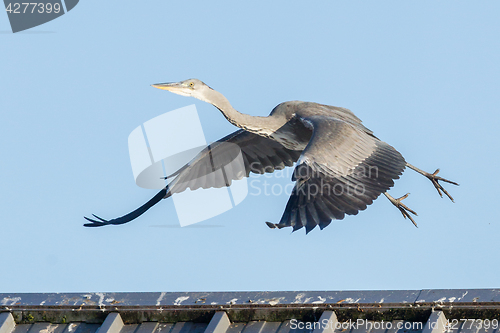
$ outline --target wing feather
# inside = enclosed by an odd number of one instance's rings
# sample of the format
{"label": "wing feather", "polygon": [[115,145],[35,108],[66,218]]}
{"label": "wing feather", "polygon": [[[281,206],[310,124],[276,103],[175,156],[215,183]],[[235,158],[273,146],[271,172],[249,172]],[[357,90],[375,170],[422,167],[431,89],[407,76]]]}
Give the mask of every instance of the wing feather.
{"label": "wing feather", "polygon": [[[286,166],[291,166],[299,157],[301,152],[290,150],[273,140],[242,130],[238,130],[210,145],[204,149],[191,161],[174,174],[174,178],[169,185],[169,194],[182,192],[188,188],[192,190],[200,188],[217,188],[229,186],[233,180],[238,180],[248,176],[251,172],[260,174],[273,172],[282,169]],[[239,153],[242,157],[242,165],[234,162]]]}
{"label": "wing feather", "polygon": [[322,230],[334,219],[343,219],[345,214],[355,215],[360,211],[365,209],[381,194],[394,185],[394,180],[399,178],[403,171],[406,163],[402,155],[391,146],[381,141],[356,123],[357,118],[353,118],[350,113],[345,113],[344,118],[339,117],[312,116],[299,118],[313,128],[313,134],[308,144],[299,159],[292,178],[296,183],[288,202],[278,227],[292,226],[294,231],[306,227],[306,234],[319,225]]}

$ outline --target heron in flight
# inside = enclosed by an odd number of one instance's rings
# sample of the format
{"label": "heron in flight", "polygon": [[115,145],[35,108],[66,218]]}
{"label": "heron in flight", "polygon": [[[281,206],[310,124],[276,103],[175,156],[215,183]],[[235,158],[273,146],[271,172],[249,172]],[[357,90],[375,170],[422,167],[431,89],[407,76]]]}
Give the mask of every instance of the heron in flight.
{"label": "heron in flight", "polygon": [[[124,224],[137,218],[162,199],[167,198],[186,189],[191,189],[229,186],[232,180],[248,177],[250,173],[264,174],[296,164],[292,178],[295,184],[281,219],[278,223],[265,222],[271,228],[293,227],[293,232],[304,227],[307,233],[318,226],[322,229],[329,225],[332,220],[342,220],[346,215],[355,215],[373,202],[380,194],[384,194],[398,210],[416,226],[411,214],[418,215],[401,202],[408,194],[396,199],[386,193],[407,167],[427,177],[432,183],[442,198],[443,193],[453,202],[452,196],[441,186],[440,181],[458,185],[454,182],[437,176],[439,169],[432,173],[425,172],[407,162],[395,148],[380,140],[348,109],[309,102],[291,101],[282,103],[275,107],[267,117],[253,116],[237,112],[223,95],[196,78],[174,83],[153,84],[154,87],[184,96],[190,96],[211,104],[221,111],[225,118],[240,129],[212,144],[199,153],[195,158],[168,178],[173,178],[168,185],[146,203],[134,211],[119,218],[106,220],[94,215],[85,226],[90,227]],[[223,177],[202,177],[209,171],[223,168],[234,156],[228,150],[236,145],[242,153],[244,166],[241,171],[226,172]]]}

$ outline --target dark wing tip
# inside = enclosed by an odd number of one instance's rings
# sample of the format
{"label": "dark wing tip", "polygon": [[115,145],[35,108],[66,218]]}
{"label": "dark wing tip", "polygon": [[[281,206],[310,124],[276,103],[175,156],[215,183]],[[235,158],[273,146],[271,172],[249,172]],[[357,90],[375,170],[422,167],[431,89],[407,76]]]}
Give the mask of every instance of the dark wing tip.
{"label": "dark wing tip", "polygon": [[96,219],[84,217],[87,221],[92,222],[84,224],[85,227],[98,227],[108,225],[118,225],[127,223],[135,219],[141,215],[157,203],[167,195],[168,187],[166,187],[160,191],[151,199],[143,205],[130,213],[118,218],[106,220],[94,214],[91,215]]}
{"label": "dark wing tip", "polygon": [[[85,219],[92,223],[87,223],[83,225],[86,227],[98,227],[108,225],[110,224],[109,221],[103,219],[93,214],[92,214],[94,217],[98,219],[98,220],[91,219],[87,217],[84,216]],[[101,221],[98,221],[99,220]]]}
{"label": "dark wing tip", "polygon": [[97,223],[99,222],[95,222],[93,223],[86,223],[82,226],[87,227],[99,227],[104,226],[107,224]]}

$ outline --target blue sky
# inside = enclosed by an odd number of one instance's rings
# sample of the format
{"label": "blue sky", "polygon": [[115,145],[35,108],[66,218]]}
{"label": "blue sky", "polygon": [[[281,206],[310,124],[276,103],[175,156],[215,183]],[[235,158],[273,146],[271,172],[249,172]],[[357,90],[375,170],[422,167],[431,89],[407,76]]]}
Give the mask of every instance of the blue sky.
{"label": "blue sky", "polygon": [[[0,202],[0,241],[2,252],[1,292],[321,290],[457,288],[498,288],[500,223],[497,215],[499,178],[494,173],[499,164],[500,46],[499,1],[327,1],[323,2],[257,1],[252,2],[152,1],[147,3],[86,0],[58,19],[25,32],[11,34],[7,14],[0,14],[0,131],[2,196]],[[113,219],[137,207],[157,192],[135,186],[126,143],[131,131],[150,118],[195,103],[207,138],[211,142],[235,130],[212,105],[152,88],[150,84],[197,77],[225,95],[237,110],[254,115],[267,115],[277,103],[289,100],[304,100],[349,108],[381,139],[396,147],[411,164],[431,172],[440,167],[442,176],[461,183],[459,187],[446,186],[457,202],[441,199],[428,180],[408,169],[390,192],[395,197],[411,192],[405,203],[419,213],[417,230],[383,196],[358,215],[335,221],[323,231],[314,230],[306,236],[304,231],[269,230],[264,221],[279,222],[287,196],[249,196],[232,210],[191,227],[180,228],[172,200],[162,202],[134,222],[120,227],[83,228],[84,216],[92,213]],[[290,178],[271,178],[267,181],[286,185]]]}

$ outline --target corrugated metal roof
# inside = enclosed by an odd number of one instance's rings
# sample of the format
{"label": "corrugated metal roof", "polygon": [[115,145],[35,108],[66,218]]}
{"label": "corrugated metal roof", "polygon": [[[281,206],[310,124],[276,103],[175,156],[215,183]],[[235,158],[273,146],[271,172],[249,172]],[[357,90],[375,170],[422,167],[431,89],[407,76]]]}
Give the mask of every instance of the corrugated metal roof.
{"label": "corrugated metal roof", "polygon": [[0,333],[293,333],[499,333],[500,303],[500,290],[496,289],[464,290],[378,291],[322,291],[276,292],[166,293],[81,293],[59,294],[0,294]]}

